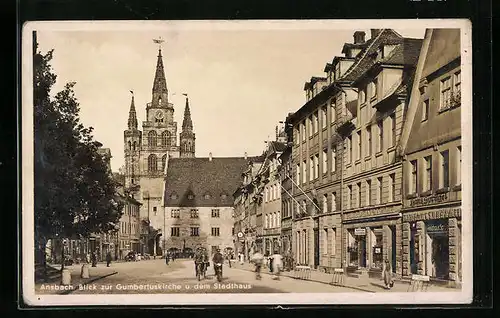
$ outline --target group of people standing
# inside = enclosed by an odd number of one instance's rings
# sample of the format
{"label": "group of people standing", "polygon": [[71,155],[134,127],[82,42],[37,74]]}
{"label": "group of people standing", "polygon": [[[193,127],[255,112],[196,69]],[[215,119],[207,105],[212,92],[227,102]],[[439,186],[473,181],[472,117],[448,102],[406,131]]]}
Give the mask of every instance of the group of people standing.
{"label": "group of people standing", "polygon": [[251,261],[255,267],[256,279],[261,280],[261,275],[262,265],[266,264],[268,266],[269,270],[273,275],[273,279],[278,280],[280,279],[280,274],[283,269],[283,257],[279,252],[275,251],[275,253],[269,256],[265,257],[260,251],[256,251],[252,256]]}

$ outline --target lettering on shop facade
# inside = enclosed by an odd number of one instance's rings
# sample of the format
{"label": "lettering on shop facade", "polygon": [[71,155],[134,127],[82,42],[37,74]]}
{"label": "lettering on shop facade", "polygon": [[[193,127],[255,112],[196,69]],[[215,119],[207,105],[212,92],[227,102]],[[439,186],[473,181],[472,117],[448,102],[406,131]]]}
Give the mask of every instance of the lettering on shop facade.
{"label": "lettering on shop facade", "polygon": [[443,193],[445,194],[441,194],[425,197],[416,198],[411,200],[409,206],[412,207],[423,206],[440,203],[448,201],[448,193]]}
{"label": "lettering on shop facade", "polygon": [[391,207],[386,207],[369,209],[365,210],[347,213],[344,214],[344,220],[351,220],[355,219],[366,218],[383,215],[388,215],[393,214],[398,212],[399,208],[399,206],[389,206]]}
{"label": "lettering on shop facade", "polygon": [[445,209],[440,209],[427,211],[423,211],[408,213],[403,214],[403,222],[409,222],[425,220],[439,219],[452,218],[461,218],[461,208],[443,208]]}

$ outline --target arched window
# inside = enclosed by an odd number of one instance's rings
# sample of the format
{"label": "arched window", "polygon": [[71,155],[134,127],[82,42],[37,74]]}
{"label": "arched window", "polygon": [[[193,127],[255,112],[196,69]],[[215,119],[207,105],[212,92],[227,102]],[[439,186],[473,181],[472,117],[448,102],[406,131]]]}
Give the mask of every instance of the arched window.
{"label": "arched window", "polygon": [[157,135],[156,131],[150,131],[148,134],[148,145],[151,146],[157,146]]}
{"label": "arched window", "polygon": [[133,149],[135,152],[136,149],[137,143],[135,140],[133,143]]}
{"label": "arched window", "polygon": [[162,167],[161,165],[162,169],[162,172],[164,172],[166,164],[167,154],[166,154],[162,156]]}
{"label": "arched window", "polygon": [[171,135],[169,131],[164,131],[161,136],[161,142],[162,146],[170,146],[171,144]]}
{"label": "arched window", "polygon": [[132,149],[132,145],[131,141],[128,141],[128,145],[129,149]]}
{"label": "arched window", "polygon": [[157,171],[157,159],[156,155],[152,154],[148,156],[148,171],[153,172]]}

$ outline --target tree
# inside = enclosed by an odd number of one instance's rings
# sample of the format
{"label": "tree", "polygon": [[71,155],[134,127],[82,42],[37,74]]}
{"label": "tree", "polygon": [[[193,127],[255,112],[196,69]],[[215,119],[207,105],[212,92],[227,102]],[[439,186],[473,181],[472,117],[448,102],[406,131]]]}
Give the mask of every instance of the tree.
{"label": "tree", "polygon": [[63,90],[57,93],[54,98],[50,97],[51,88],[56,83],[56,76],[53,72],[50,64],[53,54],[52,50],[44,55],[37,52],[34,56],[34,150],[35,154],[34,179],[34,202],[35,242],[38,249],[36,261],[45,265],[45,248],[48,240],[55,237],[68,238],[76,235],[86,237],[93,233],[103,233],[115,230],[122,213],[123,203],[117,199],[117,189],[111,173],[103,157],[97,152],[102,145],[93,139],[91,127],[86,128],[81,123],[79,117],[79,104],[74,94],[74,82],[66,84]]}

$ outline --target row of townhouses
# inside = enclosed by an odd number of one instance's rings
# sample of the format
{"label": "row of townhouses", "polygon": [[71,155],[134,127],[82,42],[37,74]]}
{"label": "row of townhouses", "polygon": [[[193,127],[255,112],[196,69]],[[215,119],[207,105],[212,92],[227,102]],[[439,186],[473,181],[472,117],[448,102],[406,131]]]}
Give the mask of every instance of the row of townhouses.
{"label": "row of townhouses", "polygon": [[354,42],[344,44],[340,55],[325,65],[324,76],[311,78],[305,85],[306,101],[299,109],[287,116],[274,141],[269,142],[262,156],[253,158],[242,175],[241,186],[234,192],[234,249],[249,258],[256,249],[268,254],[277,251],[292,256],[297,265],[307,265],[327,272],[336,267],[359,271],[369,275],[381,272],[383,261],[388,260],[394,273],[400,277],[421,274],[446,283],[459,284],[461,280],[461,209],[460,30],[444,29],[426,30],[424,39],[405,38],[391,29],[371,29],[370,39],[363,31],[354,32]]}

